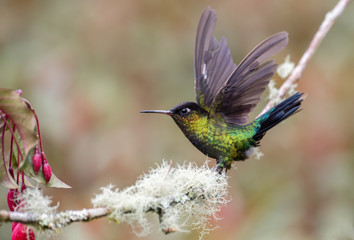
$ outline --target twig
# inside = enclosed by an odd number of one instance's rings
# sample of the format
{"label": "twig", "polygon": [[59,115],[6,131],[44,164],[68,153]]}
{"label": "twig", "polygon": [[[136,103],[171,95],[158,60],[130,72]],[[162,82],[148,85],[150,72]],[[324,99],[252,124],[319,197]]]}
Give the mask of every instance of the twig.
{"label": "twig", "polygon": [[[324,20],[313,38],[308,48],[291,74],[288,78],[279,89],[278,94],[275,99],[280,99],[284,97],[292,85],[297,82],[300,78],[305,68],[307,63],[311,58],[319,45],[330,29],[339,15],[342,13],[351,0],[340,0],[337,4],[333,9],[333,10],[327,13]],[[259,115],[259,116],[271,109],[275,104],[274,100],[270,100]]]}
{"label": "twig", "polygon": [[60,228],[68,225],[74,222],[90,221],[94,219],[104,217],[108,215],[110,211],[105,208],[90,208],[92,209],[75,210],[71,210],[54,214],[40,214],[24,212],[17,212],[2,210],[0,210],[0,222],[19,222],[29,224],[38,224],[41,228],[46,229],[56,230]]}

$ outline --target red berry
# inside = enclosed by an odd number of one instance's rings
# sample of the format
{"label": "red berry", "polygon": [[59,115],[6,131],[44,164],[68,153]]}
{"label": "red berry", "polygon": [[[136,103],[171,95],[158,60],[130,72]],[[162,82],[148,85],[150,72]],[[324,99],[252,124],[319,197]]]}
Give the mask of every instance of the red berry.
{"label": "red berry", "polygon": [[52,174],[51,168],[49,164],[46,162],[45,162],[42,167],[43,174],[46,181],[46,184],[48,184],[51,178]]}
{"label": "red berry", "polygon": [[32,164],[35,172],[37,175],[42,165],[42,155],[39,153],[38,148],[37,146],[34,153],[34,154],[32,158]]}
{"label": "red berry", "polygon": [[7,196],[7,200],[8,206],[10,210],[10,211],[14,211],[15,207],[18,205],[17,198],[19,193],[17,189],[9,189]]}
{"label": "red berry", "polygon": [[17,223],[17,224],[12,233],[12,240],[35,240],[35,236],[32,228],[28,227],[21,223]]}

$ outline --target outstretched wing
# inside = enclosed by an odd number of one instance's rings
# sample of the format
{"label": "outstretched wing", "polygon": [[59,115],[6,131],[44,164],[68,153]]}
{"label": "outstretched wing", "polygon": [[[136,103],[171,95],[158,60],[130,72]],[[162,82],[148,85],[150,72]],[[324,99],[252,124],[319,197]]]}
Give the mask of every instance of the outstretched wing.
{"label": "outstretched wing", "polygon": [[259,102],[262,94],[276,70],[277,66],[272,60],[265,62],[264,61],[272,56],[286,46],[288,42],[288,33],[284,32],[280,32],[266,39],[256,47],[244,58],[240,64],[232,74],[224,85],[219,88],[217,93],[210,108],[209,117],[213,117],[217,113],[221,114],[224,118],[226,122],[235,124],[242,125],[248,122],[248,115],[256,106]]}
{"label": "outstretched wing", "polygon": [[213,35],[214,30],[217,18],[215,11],[208,7],[203,12],[200,19],[197,30],[195,52],[195,90],[197,103],[206,110],[208,111],[218,91],[229,78],[236,68],[231,56],[226,39],[222,38],[219,43]]}

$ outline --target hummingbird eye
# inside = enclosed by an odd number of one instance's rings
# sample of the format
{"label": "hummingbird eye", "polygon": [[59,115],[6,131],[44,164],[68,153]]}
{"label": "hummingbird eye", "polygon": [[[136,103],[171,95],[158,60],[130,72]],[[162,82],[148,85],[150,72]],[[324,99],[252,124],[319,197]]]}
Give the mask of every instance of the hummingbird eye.
{"label": "hummingbird eye", "polygon": [[191,111],[190,108],[185,107],[185,109],[184,107],[181,111],[181,113],[184,115],[190,112]]}

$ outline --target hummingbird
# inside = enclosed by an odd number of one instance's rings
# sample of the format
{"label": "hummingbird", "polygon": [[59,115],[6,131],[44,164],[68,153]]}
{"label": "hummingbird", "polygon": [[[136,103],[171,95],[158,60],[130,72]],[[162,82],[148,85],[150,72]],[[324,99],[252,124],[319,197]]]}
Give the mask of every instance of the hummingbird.
{"label": "hummingbird", "polygon": [[226,38],[222,37],[219,42],[213,35],[217,17],[215,11],[208,7],[202,13],[197,29],[195,48],[195,86],[196,102],[184,102],[168,110],[145,110],[140,113],[157,113],[171,116],[177,125],[192,144],[206,156],[216,159],[216,168],[219,173],[229,170],[233,162],[247,159],[251,154],[254,148],[260,146],[260,141],[266,133],[270,129],[292,115],[298,112],[302,101],[301,96],[304,94],[297,92],[248,124],[249,115],[258,103],[277,67],[273,60],[267,60],[287,45],[288,41],[288,33],[281,32],[269,37],[253,49],[241,62],[238,66],[233,62]]}

